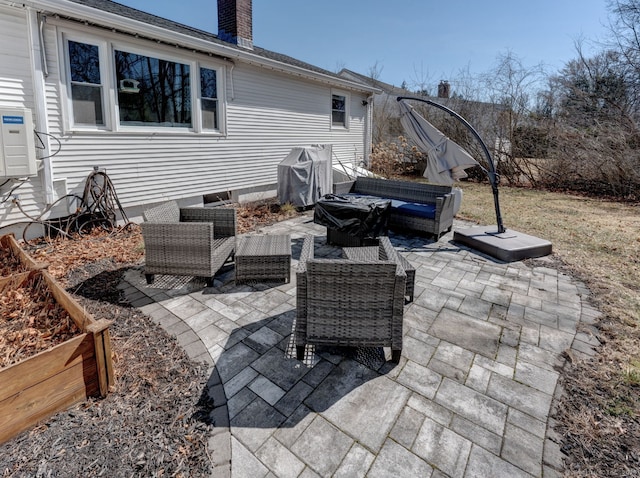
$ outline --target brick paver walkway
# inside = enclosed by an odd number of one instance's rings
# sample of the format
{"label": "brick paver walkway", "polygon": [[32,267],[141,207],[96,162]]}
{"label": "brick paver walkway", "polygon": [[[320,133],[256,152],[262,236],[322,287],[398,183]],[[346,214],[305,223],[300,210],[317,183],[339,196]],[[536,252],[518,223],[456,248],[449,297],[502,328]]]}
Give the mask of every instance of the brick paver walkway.
{"label": "brick paver walkway", "polygon": [[214,401],[214,432],[209,445],[215,465],[213,476],[241,478],[284,477],[552,477],[561,475],[562,457],[550,416],[559,391],[558,378],[567,348],[575,354],[592,354],[597,342],[588,332],[600,313],[586,303],[589,293],[583,284],[553,268],[550,261],[500,263],[451,242],[451,232],[436,242],[427,238],[391,234],[393,246],[416,267],[415,300],[405,306],[404,347],[399,365],[387,362],[382,349],[347,350],[323,348],[311,352],[304,363],[296,361],[291,333],[295,320],[295,270],[304,233],[316,235],[316,256],[340,257],[341,251],[325,244],[325,231],[307,215],[264,228],[261,233],[291,234],[293,255],[291,283],[235,285],[232,266],[217,276],[213,289],[196,279],[159,276],[151,287],[146,284],[141,270],[131,270],[122,286],[129,300],[175,336],[192,358],[210,363],[209,393]]}

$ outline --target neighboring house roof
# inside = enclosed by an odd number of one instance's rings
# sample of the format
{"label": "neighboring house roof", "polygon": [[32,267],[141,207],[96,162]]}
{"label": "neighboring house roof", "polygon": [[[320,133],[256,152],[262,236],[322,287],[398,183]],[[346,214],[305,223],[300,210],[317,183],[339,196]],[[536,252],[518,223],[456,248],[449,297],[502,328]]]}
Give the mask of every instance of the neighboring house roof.
{"label": "neighboring house roof", "polygon": [[337,74],[343,77],[369,85],[390,95],[400,96],[413,94],[411,91],[395,86],[361,74],[345,68],[344,68]]}
{"label": "neighboring house roof", "polygon": [[[32,3],[44,6],[53,12],[78,20],[89,20],[96,25],[110,27],[115,23],[122,28],[127,24],[129,32],[137,32],[141,37],[148,33],[154,41],[153,33],[158,33],[158,29],[165,31],[167,35],[191,48],[197,46],[206,53],[213,52],[230,60],[234,58],[274,68],[281,66],[284,71],[288,70],[306,73],[310,76],[348,88],[373,93],[373,88],[367,84],[345,78],[335,73],[285,55],[255,46],[250,50],[220,39],[217,35],[142,11],[108,0],[34,0]],[[148,26],[147,31],[132,28],[135,24]],[[99,12],[92,12],[95,8]]]}
{"label": "neighboring house roof", "polygon": [[503,111],[509,109],[503,105],[460,98],[444,98],[432,96],[427,96],[383,82],[347,69],[343,68],[338,74],[343,77],[352,79],[369,85],[377,89],[383,94],[390,96],[399,96],[412,97],[435,101],[446,106],[449,105],[463,103],[476,106],[481,109],[489,109]]}

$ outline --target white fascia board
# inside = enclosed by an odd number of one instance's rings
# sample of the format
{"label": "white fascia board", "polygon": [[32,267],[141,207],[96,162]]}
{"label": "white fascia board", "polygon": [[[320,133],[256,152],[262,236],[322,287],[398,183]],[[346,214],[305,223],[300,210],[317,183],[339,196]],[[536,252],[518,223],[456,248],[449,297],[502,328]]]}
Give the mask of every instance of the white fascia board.
{"label": "white fascia board", "polygon": [[206,53],[210,53],[232,60],[244,62],[325,83],[353,91],[357,91],[370,94],[379,93],[378,89],[345,79],[337,78],[317,72],[263,57],[252,52],[226,46],[169,30],[108,12],[65,0],[25,0],[18,3],[5,0],[0,0],[0,2],[11,6],[22,5],[50,14],[57,14],[96,24],[101,26],[144,36],[190,49],[195,49]]}

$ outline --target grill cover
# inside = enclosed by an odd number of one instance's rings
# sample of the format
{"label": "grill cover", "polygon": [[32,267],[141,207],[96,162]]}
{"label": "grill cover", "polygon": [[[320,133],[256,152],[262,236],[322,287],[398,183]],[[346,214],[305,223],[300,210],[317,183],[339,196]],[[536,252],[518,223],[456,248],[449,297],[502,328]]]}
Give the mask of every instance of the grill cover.
{"label": "grill cover", "polygon": [[297,207],[312,206],[323,196],[332,192],[332,145],[316,145],[308,147],[296,147],[278,164],[278,183],[277,188],[278,200],[280,204],[290,203]]}

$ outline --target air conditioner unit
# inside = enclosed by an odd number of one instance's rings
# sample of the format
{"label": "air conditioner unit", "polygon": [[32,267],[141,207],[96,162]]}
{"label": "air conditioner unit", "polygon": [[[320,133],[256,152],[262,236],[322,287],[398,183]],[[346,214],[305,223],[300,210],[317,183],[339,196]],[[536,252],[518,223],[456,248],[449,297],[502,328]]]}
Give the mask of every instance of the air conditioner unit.
{"label": "air conditioner unit", "polygon": [[29,109],[21,108],[0,108],[0,178],[37,176],[37,169],[32,114]]}

